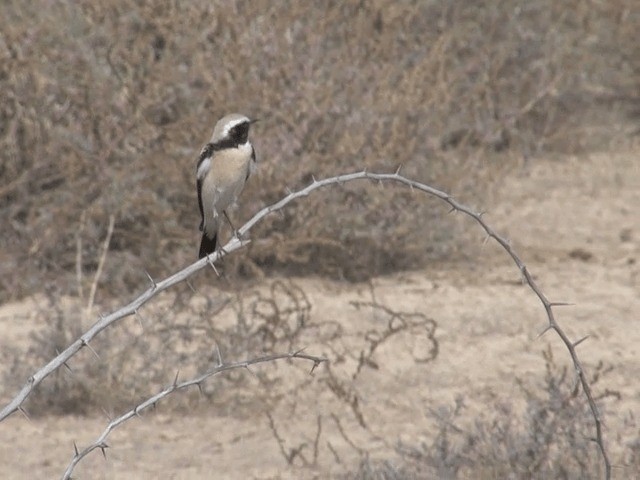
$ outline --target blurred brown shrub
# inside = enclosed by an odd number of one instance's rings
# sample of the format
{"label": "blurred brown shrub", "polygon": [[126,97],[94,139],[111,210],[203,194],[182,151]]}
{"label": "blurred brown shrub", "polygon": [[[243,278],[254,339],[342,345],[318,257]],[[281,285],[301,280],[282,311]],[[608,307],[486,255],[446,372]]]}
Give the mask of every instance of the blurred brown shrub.
{"label": "blurred brown shrub", "polygon": [[[244,196],[236,223],[310,179],[364,168],[390,170],[403,163],[406,175],[464,195],[471,202],[492,189],[500,165],[544,151],[572,151],[606,145],[606,129],[601,137],[583,127],[610,124],[620,104],[638,100],[640,52],[636,39],[640,24],[634,0],[602,2],[505,0],[398,2],[386,0],[331,2],[167,1],[109,0],[104,2],[60,1],[7,0],[0,6],[0,301],[40,289],[47,280],[76,289],[77,272],[94,272],[111,212],[117,220],[105,271],[105,282],[113,294],[143,283],[145,270],[160,277],[194,260],[198,239],[194,176],[196,157],[217,119],[228,111],[240,111],[263,120],[253,133],[261,167]],[[429,202],[416,202],[410,192],[390,187],[382,190],[364,184],[326,191],[300,202],[254,229],[251,250],[226,261],[226,270],[248,275],[281,269],[300,274],[312,272],[355,280],[396,269],[409,268],[452,252],[453,227],[440,219],[444,210]]]}

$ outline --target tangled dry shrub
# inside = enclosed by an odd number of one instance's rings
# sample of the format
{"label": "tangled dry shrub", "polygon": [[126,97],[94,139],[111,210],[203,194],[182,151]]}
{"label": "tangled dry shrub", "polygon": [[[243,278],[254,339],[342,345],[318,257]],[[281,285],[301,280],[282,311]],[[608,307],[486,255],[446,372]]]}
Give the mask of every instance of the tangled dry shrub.
{"label": "tangled dry shrub", "polygon": [[[365,456],[356,472],[346,477],[361,480],[406,480],[420,478],[476,478],[480,479],[515,478],[602,479],[601,467],[596,446],[588,439],[592,436],[589,431],[590,416],[589,409],[579,391],[579,386],[574,386],[566,368],[560,368],[555,364],[550,348],[543,352],[546,368],[543,388],[532,388],[519,381],[526,405],[524,410],[511,403],[502,403],[478,416],[473,422],[469,422],[469,413],[462,397],[457,398],[454,406],[435,409],[430,413],[437,426],[428,443],[417,445],[401,443],[396,448],[401,460],[378,461]],[[623,468],[628,473],[633,472],[638,448],[631,444],[624,455],[631,460]],[[594,367],[593,384],[604,376],[608,371],[602,364]],[[598,400],[619,398],[618,392],[608,391]]]}
{"label": "tangled dry shrub", "polygon": [[[409,176],[473,198],[489,193],[497,177],[495,166],[514,156],[530,156],[544,150],[569,151],[606,144],[607,135],[585,134],[584,122],[610,125],[616,101],[633,101],[640,56],[635,38],[640,22],[633,12],[634,0],[618,0],[606,3],[486,0],[478,2],[396,2],[389,0],[334,2],[216,2],[201,0],[185,3],[128,0],[55,2],[45,9],[36,0],[3,2],[0,18],[0,279],[3,299],[19,296],[50,280],[75,271],[78,245],[83,246],[82,270],[94,271],[99,240],[104,237],[110,213],[117,217],[106,278],[113,294],[141,284],[146,269],[155,277],[193,260],[197,241],[197,213],[193,183],[195,159],[215,120],[232,109],[263,119],[253,134],[262,167],[243,197],[239,218],[280,197],[283,191],[322,176],[366,167],[390,170],[403,163]],[[316,273],[357,280],[382,272],[415,266],[450,253],[451,225],[440,220],[441,211],[428,202],[416,204],[408,192],[355,186],[314,196],[259,226],[249,254],[229,262],[228,269],[249,276],[269,269]]]}
{"label": "tangled dry shrub", "polygon": [[[320,325],[309,324],[311,305],[306,295],[297,284],[274,280],[267,290],[238,291],[234,294],[218,292],[197,293],[186,285],[161,299],[156,307],[140,310],[135,317],[121,321],[92,341],[89,348],[79,354],[43,382],[25,404],[28,415],[53,414],[86,414],[104,411],[117,413],[130,408],[170,384],[178,371],[180,379],[190,378],[208,371],[222,360],[229,362],[258,357],[262,354],[287,353],[309,344],[309,338],[322,338],[325,342],[335,337],[336,324]],[[99,312],[91,311],[76,297],[64,296],[59,289],[51,288],[39,302],[37,319],[41,327],[31,335],[31,342],[26,352],[16,350],[12,365],[4,371],[4,385],[7,391],[15,389],[36,369],[65,348],[87,328],[86,320]],[[240,414],[244,404],[254,405],[268,398],[282,396],[282,388],[296,388],[290,377],[284,383],[278,366],[255,369],[249,378],[269,388],[257,392],[244,371],[228,372],[215,382],[206,382],[185,396],[170,398],[171,408],[181,410],[214,403],[218,407],[232,409],[234,414]],[[312,380],[303,367],[300,382],[306,383]]]}
{"label": "tangled dry shrub", "polygon": [[[322,349],[329,360],[320,371],[315,372],[313,383],[304,384],[304,388],[290,388],[287,395],[270,404],[265,413],[269,427],[283,457],[289,465],[316,468],[327,461],[342,468],[350,464],[353,452],[364,456],[372,446],[381,441],[386,422],[373,407],[390,402],[398,395],[398,388],[406,388],[405,395],[410,395],[411,388],[400,382],[391,388],[387,382],[396,382],[407,370],[428,371],[428,365],[437,358],[439,345],[436,336],[437,322],[422,312],[406,312],[393,310],[379,302],[371,285],[371,301],[350,303],[354,310],[348,321],[337,322],[326,319],[321,311],[306,327],[303,338],[315,338],[315,349]],[[391,367],[391,357],[398,363]],[[315,429],[308,428],[315,419]],[[306,429],[300,428],[304,424],[308,425]]]}

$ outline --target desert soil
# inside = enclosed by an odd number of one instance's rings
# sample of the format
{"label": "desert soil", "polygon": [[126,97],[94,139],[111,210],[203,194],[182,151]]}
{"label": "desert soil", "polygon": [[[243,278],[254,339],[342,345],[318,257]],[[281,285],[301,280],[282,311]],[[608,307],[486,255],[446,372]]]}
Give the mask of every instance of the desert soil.
{"label": "desert soil", "polygon": [[[154,411],[126,423],[109,435],[106,461],[98,449],[79,463],[74,478],[100,479],[179,478],[326,478],[357,467],[360,449],[368,450],[373,457],[390,458],[399,439],[413,446],[428,440],[433,424],[433,413],[454,405],[456,397],[463,396],[469,416],[486,413],[496,405],[522,397],[516,378],[535,388],[543,383],[545,364],[541,354],[550,345],[557,365],[569,365],[569,355],[552,331],[539,338],[547,323],[543,307],[530,289],[522,283],[518,269],[500,247],[491,240],[471,255],[474,259],[441,264],[419,271],[378,278],[366,285],[352,285],[313,279],[294,279],[312,302],[310,322],[335,321],[345,330],[336,351],[347,351],[360,333],[387,324],[383,312],[366,306],[355,308],[352,302],[372,300],[397,312],[419,312],[436,322],[437,358],[420,363],[422,331],[411,331],[383,343],[372,358],[378,368],[364,367],[351,391],[357,392],[367,427],[362,429],[349,406],[326,388],[315,385],[323,375],[324,365],[288,398],[285,393],[280,404],[271,404],[282,415],[275,420],[286,449],[307,441],[306,458],[311,464],[318,416],[323,420],[315,465],[304,466],[299,458],[288,466],[261,407],[200,408],[191,413],[179,413],[161,404]],[[620,400],[605,401],[606,439],[614,463],[621,466],[626,443],[638,438],[640,402],[640,161],[636,154],[626,152],[532,161],[506,178],[485,206],[485,221],[508,238],[550,300],[569,302],[574,305],[556,309],[557,319],[572,340],[590,335],[577,351],[589,371],[601,362],[611,370],[594,385],[596,395],[608,389],[620,393]],[[0,425],[0,477],[5,478],[59,478],[73,455],[73,441],[81,448],[98,437],[108,423],[105,416],[46,416],[29,419],[16,413]],[[28,300],[0,307],[0,349],[27,347],[29,331],[35,329]],[[307,347],[307,353],[333,356],[326,344],[315,344],[312,337],[297,347]],[[470,219],[455,213],[451,221],[464,222],[482,244],[482,230]],[[336,360],[332,367],[337,373],[353,371],[354,362]],[[308,370],[309,364],[282,365],[277,372]],[[637,474],[620,467],[613,472],[615,478],[633,478]],[[260,382],[249,383],[248,391],[260,395]],[[1,390],[3,406],[15,391]],[[351,351],[358,352],[363,346],[354,344]],[[207,381],[215,386],[219,377]]]}

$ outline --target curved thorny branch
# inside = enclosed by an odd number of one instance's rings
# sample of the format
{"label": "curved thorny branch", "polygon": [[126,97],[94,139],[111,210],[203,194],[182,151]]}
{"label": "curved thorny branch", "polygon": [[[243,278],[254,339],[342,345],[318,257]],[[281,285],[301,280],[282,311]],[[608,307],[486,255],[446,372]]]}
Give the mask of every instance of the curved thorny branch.
{"label": "curved thorny branch", "polygon": [[62,477],[63,480],[70,479],[73,471],[79,462],[92,451],[100,449],[106,459],[106,450],[109,446],[106,441],[111,432],[130,419],[140,415],[144,411],[155,406],[162,399],[177,391],[196,386],[201,389],[201,383],[210,377],[226,371],[244,368],[248,368],[252,365],[288,358],[292,359],[299,358],[313,362],[311,372],[321,363],[326,361],[326,358],[318,357],[298,352],[293,353],[268,355],[243,361],[223,364],[221,361],[218,366],[188,381],[178,382],[179,371],[172,384],[156,394],[143,401],[125,413],[111,420],[107,426],[95,441],[80,451],[74,443],[75,452]]}
{"label": "curved thorny branch", "polygon": [[[460,203],[447,193],[424,184],[402,176],[399,170],[394,173],[372,173],[364,171],[317,180],[301,190],[289,193],[281,200],[259,211],[238,231],[240,239],[257,223],[273,212],[280,210],[293,201],[323,187],[359,180],[371,180],[381,182],[396,182],[438,198],[450,205],[452,211],[459,211],[473,218],[484,230],[489,237],[494,239],[510,256],[520,271],[525,281],[541,302],[547,315],[548,325],[543,333],[549,330],[555,331],[567,348],[587,399],[595,424],[595,435],[593,440],[598,445],[605,467],[605,476],[608,480],[611,475],[611,466],[605,446],[603,432],[603,422],[591,390],[586,374],[577,354],[576,347],[583,340],[571,341],[556,320],[553,308],[567,303],[549,301],[534,280],[527,267],[505,238],[501,236],[483,220],[482,214]],[[214,263],[222,257],[241,248],[247,243],[234,237],[220,250],[159,282],[150,279],[151,284],[147,290],[127,305],[112,313],[99,319],[95,324],[65,350],[31,376],[21,390],[0,412],[0,422],[15,411],[21,410],[24,401],[42,380],[59,368],[84,347],[91,348],[89,342],[102,331],[116,321],[136,313],[138,309],[159,293],[187,279],[196,272],[209,265],[215,269]]]}

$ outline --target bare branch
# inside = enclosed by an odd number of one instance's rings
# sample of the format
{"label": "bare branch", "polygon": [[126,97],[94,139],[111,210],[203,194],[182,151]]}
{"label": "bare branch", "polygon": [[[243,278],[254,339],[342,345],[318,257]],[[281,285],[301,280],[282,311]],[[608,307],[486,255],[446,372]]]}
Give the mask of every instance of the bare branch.
{"label": "bare branch", "polygon": [[[348,182],[359,180],[369,180],[377,182],[395,182],[438,198],[447,203],[453,211],[460,211],[475,220],[490,238],[494,239],[508,254],[522,274],[525,282],[539,299],[546,313],[549,327],[556,332],[568,350],[586,396],[595,423],[596,433],[595,438],[605,465],[605,475],[608,480],[611,475],[611,464],[605,447],[602,419],[584,370],[573,343],[567,336],[556,320],[552,308],[556,303],[550,302],[536,282],[526,266],[505,238],[501,236],[486,223],[481,214],[462,204],[447,193],[424,184],[407,178],[397,173],[372,173],[363,171],[314,181],[305,188],[289,193],[281,200],[260,210],[237,232],[243,239],[253,226],[270,214],[280,210],[295,200],[308,195],[315,190],[333,185],[342,185]],[[159,293],[187,279],[210,263],[212,264],[224,256],[232,253],[246,245],[246,241],[233,237],[224,247],[205,258],[199,260],[180,271],[157,283],[149,277],[153,285],[127,305],[100,319],[76,341],[33,375],[14,398],[0,411],[0,421],[19,409],[25,400],[42,380],[62,366],[84,346],[103,330],[118,320],[133,314],[142,306]]]}
{"label": "bare branch", "polygon": [[292,353],[276,354],[220,365],[197,377],[183,382],[178,382],[178,371],[172,384],[161,391],[143,401],[125,413],[110,421],[108,425],[95,441],[80,451],[74,441],[74,454],[62,477],[63,480],[70,479],[75,468],[81,460],[94,450],[100,449],[106,458],[106,448],[110,447],[105,441],[113,431],[132,418],[139,416],[141,412],[154,407],[159,401],[176,392],[194,386],[200,389],[203,381],[220,373],[236,369],[247,368],[252,365],[275,361],[281,359],[302,359],[311,361],[316,365],[327,361],[326,358],[309,355],[298,352]]}

